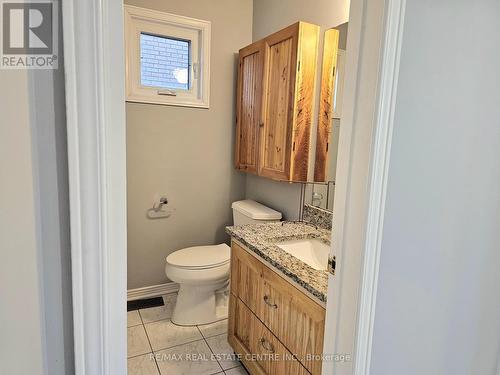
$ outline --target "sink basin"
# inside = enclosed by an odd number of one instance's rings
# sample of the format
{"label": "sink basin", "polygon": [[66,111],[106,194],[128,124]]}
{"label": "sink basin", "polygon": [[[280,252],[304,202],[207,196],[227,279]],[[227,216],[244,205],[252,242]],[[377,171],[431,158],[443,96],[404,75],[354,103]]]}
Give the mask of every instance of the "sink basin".
{"label": "sink basin", "polygon": [[301,239],[299,240],[291,240],[282,242],[275,244],[281,249],[295,257],[317,270],[327,270],[328,256],[331,247],[316,239]]}

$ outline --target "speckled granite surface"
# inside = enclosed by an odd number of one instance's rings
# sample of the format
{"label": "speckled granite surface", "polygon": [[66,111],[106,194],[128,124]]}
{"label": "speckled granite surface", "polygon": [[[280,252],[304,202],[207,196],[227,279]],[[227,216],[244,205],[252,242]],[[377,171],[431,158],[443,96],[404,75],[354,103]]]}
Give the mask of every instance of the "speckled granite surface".
{"label": "speckled granite surface", "polygon": [[304,208],[303,217],[303,221],[306,221],[317,226],[328,230],[332,230],[332,226],[333,212],[317,207],[305,203]]}
{"label": "speckled granite surface", "polygon": [[226,232],[259,256],[282,272],[291,282],[299,284],[321,302],[325,304],[327,291],[328,275],[327,271],[320,271],[314,269],[300,260],[287,253],[274,244],[287,240],[315,238],[329,245],[330,243],[331,232],[327,230],[311,226],[304,223],[286,222],[279,223],[255,224],[226,227]]}

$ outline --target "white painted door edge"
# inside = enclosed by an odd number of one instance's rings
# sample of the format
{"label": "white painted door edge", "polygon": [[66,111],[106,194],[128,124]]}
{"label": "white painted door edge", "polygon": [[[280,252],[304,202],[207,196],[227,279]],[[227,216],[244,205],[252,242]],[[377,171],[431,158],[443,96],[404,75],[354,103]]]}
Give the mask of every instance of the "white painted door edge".
{"label": "white painted door edge", "polygon": [[126,307],[126,181],[124,67],[123,46],[123,1],[77,0],[63,1],[64,65],[65,69],[71,233],[71,240],[75,369],[77,375],[104,375],[125,374],[127,370]]}
{"label": "white painted door edge", "polygon": [[169,283],[161,284],[133,289],[127,290],[127,300],[130,301],[148,298],[159,297],[167,294],[174,293],[178,292],[179,288],[179,284],[172,282],[167,282]]}
{"label": "white painted door edge", "polygon": [[406,0],[388,0],[382,60],[379,87],[379,95],[375,123],[374,140],[369,190],[368,219],[367,218],[364,258],[363,263],[357,328],[356,347],[354,355],[354,365],[355,374],[369,374],[370,370],[378,278],[383,232],[384,215],[394,120],[402,41],[403,35]]}
{"label": "white painted door edge", "polygon": [[[372,348],[372,341],[385,202],[394,113],[405,7],[405,0],[381,0],[377,1],[353,0],[351,4],[347,53],[346,86],[344,92],[344,113],[339,150],[339,163],[336,179],[339,183],[336,188],[332,249],[337,257],[336,277],[329,276],[329,281],[324,354],[346,354],[352,356],[347,362],[323,361],[323,374],[369,374]],[[359,80],[366,79],[366,66],[368,58],[379,59],[372,64],[379,69],[367,78],[375,78],[373,94],[366,94],[367,88],[363,87],[365,97],[361,97]],[[374,57],[373,50],[366,52],[368,43],[381,48],[380,56]],[[361,116],[365,124],[362,132],[353,129]],[[372,21],[377,15],[377,7],[384,10],[378,23]],[[357,247],[351,247],[353,238],[359,238]],[[364,40],[367,32],[372,32],[372,39]],[[364,144],[365,148],[355,147],[356,144]],[[369,108],[371,101],[375,104],[373,109]]]}

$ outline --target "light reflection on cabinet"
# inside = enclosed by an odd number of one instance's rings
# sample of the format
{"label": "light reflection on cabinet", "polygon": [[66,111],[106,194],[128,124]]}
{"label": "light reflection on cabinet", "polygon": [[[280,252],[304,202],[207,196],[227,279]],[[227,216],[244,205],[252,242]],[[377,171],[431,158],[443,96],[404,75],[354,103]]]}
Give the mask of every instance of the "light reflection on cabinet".
{"label": "light reflection on cabinet", "polygon": [[298,22],[240,50],[237,96],[235,163],[237,169],[269,178],[292,181],[307,181],[312,118],[317,63],[319,27],[305,22]]}

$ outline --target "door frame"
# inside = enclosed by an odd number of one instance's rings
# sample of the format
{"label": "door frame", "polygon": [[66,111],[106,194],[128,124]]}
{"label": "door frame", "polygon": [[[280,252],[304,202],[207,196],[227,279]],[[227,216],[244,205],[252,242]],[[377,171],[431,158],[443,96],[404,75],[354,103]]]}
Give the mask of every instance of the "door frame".
{"label": "door frame", "polygon": [[[75,367],[76,374],[125,374],[127,366],[126,311],[126,233],[126,156],[123,24],[123,0],[68,0],[63,2],[63,21],[70,197],[71,240]],[[334,210],[335,221],[331,248],[337,256],[337,274],[329,279],[325,343],[325,353],[350,353],[353,360],[346,362],[324,361],[323,374],[368,374],[369,370],[384,208],[405,4],[405,0],[351,0],[342,128],[340,138],[336,193],[337,201]]]}
{"label": "door frame", "polygon": [[324,354],[350,355],[349,359],[342,361],[323,361],[323,374],[369,374],[370,368],[379,265],[389,164],[404,23],[405,0],[352,0],[350,11],[346,63],[346,70],[336,183],[331,255],[336,255],[336,276],[329,275],[325,337]]}
{"label": "door frame", "polygon": [[123,0],[102,1],[98,0],[66,0],[62,2],[63,14],[64,60],[66,99],[70,204],[74,345],[76,374],[126,374],[127,368],[126,303],[126,258],[126,164],[124,58],[123,35]]}

